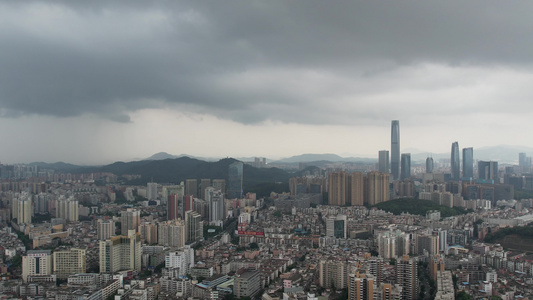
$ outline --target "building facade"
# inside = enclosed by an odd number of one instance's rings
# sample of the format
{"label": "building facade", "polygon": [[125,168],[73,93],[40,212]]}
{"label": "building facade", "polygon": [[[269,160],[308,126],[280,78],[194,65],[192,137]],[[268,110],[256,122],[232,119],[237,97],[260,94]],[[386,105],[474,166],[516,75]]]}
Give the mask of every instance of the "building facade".
{"label": "building facade", "polygon": [[393,180],[396,180],[400,178],[400,135],[399,120],[393,120],[391,123],[391,161],[390,159],[391,165],[391,172]]}

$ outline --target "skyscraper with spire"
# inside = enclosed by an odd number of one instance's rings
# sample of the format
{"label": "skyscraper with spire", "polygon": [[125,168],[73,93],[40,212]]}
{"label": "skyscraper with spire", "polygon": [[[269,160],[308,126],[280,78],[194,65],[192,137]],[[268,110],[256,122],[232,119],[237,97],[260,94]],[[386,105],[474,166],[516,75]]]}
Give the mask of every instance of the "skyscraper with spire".
{"label": "skyscraper with spire", "polygon": [[459,149],[458,142],[454,142],[453,144],[452,142],[451,153],[451,161],[450,159],[451,165],[451,176],[452,180],[460,180],[461,176],[460,175],[460,162]]}
{"label": "skyscraper with spire", "polygon": [[393,180],[398,180],[400,177],[400,139],[399,124],[399,120],[393,120],[391,124],[391,171]]}

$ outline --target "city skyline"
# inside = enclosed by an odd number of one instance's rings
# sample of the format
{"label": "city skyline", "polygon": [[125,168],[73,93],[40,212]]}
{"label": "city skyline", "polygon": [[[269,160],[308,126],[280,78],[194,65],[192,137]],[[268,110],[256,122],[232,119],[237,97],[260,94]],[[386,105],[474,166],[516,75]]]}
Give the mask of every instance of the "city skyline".
{"label": "city skyline", "polygon": [[445,153],[454,141],[475,149],[503,144],[533,147],[533,142],[522,135],[530,129],[529,118],[533,109],[532,96],[533,62],[529,54],[533,44],[529,31],[531,2],[504,6],[496,2],[396,3],[352,2],[326,6],[320,1],[278,3],[233,1],[205,4],[192,1],[165,3],[35,1],[0,3],[0,35],[3,47],[0,56],[0,138],[3,142],[1,163],[53,162],[62,161],[78,164],[101,164],[142,159],[160,151],[204,157],[266,157],[276,159],[307,153],[333,153],[344,156],[377,158],[379,150],[390,149],[390,120],[401,120],[401,153],[416,148],[428,153]]}

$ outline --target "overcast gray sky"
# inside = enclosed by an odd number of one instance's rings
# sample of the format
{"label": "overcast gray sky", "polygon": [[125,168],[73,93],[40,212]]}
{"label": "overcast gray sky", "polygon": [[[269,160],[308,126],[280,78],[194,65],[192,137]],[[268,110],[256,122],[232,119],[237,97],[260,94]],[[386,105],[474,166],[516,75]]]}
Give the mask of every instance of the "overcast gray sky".
{"label": "overcast gray sky", "polygon": [[533,111],[533,1],[260,1],[0,1],[0,116],[1,162],[60,161],[89,164],[148,157],[157,152],[215,157],[256,156],[278,158],[305,153],[335,153],[341,155],[376,157],[378,150],[390,149],[390,120],[400,119],[401,149],[415,148],[434,153],[449,152],[452,142],[459,141],[460,147],[479,147],[503,144],[533,146],[531,135]]}

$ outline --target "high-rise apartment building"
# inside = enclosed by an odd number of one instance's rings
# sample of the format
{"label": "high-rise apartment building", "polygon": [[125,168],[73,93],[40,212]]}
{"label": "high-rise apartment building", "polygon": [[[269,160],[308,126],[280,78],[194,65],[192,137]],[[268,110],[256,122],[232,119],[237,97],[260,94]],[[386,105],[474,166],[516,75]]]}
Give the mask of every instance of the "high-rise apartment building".
{"label": "high-rise apartment building", "polygon": [[185,186],[183,182],[182,182],[178,185],[168,185],[162,186],[162,191],[161,195],[162,199],[168,199],[168,196],[173,194],[179,196],[176,198],[181,199],[184,195],[186,195],[185,190]]}
{"label": "high-rise apartment building", "polygon": [[366,273],[361,273],[358,271],[355,273],[349,274],[348,295],[348,300],[374,300],[374,289],[376,285],[376,280],[374,276],[370,274]]}
{"label": "high-rise apartment building", "polygon": [[112,237],[111,239],[99,242],[99,259],[100,273],[113,273],[124,270],[133,270],[139,272],[141,269],[141,245],[140,234],[133,230],[129,230],[126,235]]}
{"label": "high-rise apartment building", "polygon": [[404,153],[402,154],[401,155],[401,179],[407,179],[411,177],[411,157],[410,153]]}
{"label": "high-rise apartment building", "polygon": [[373,205],[390,200],[390,191],[389,187],[390,179],[390,175],[386,173],[373,172],[369,172],[366,176],[365,181],[365,194],[366,204]]}
{"label": "high-rise apartment building", "polygon": [[27,282],[28,276],[39,275],[52,275],[52,256],[50,250],[28,250],[27,255],[22,257],[22,278],[24,282]]}
{"label": "high-rise apartment building", "polygon": [[399,120],[393,120],[391,124],[391,161],[390,159],[391,165],[391,172],[393,180],[398,180],[400,177],[400,137]]}
{"label": "high-rise apartment building", "polygon": [[343,171],[333,172],[329,174],[328,179],[328,204],[333,205],[344,206],[349,195],[349,175]]}
{"label": "high-rise apartment building", "polygon": [[192,242],[200,240],[203,238],[203,225],[202,216],[198,213],[192,210],[190,210],[185,213],[186,235],[186,242]]}
{"label": "high-rise apartment building", "polygon": [[424,254],[425,250],[430,255],[438,254],[439,252],[439,236],[437,235],[422,235],[422,234],[417,236],[416,241],[416,253],[420,255]]}
{"label": "high-rise apartment building", "polygon": [[111,219],[99,219],[97,222],[97,237],[100,241],[109,239],[115,235],[115,222]]}
{"label": "high-rise apartment building", "polygon": [[222,226],[225,218],[224,196],[220,190],[215,190],[214,187],[207,187],[206,190],[206,201],[208,205],[209,213],[209,225]]}
{"label": "high-rise apartment building", "polygon": [[473,147],[468,147],[470,148],[463,148],[463,178],[470,178],[470,179],[474,177],[474,170],[473,165],[474,167],[473,151]]}
{"label": "high-rise apartment building", "polygon": [[59,279],[66,279],[70,275],[84,273],[86,273],[86,250],[78,248],[71,248],[70,250],[54,251],[53,254],[53,272],[57,277]]}
{"label": "high-rise apartment building", "polygon": [[148,184],[147,182],[147,199],[150,200],[156,200],[158,196],[158,184],[153,182],[149,182]]}
{"label": "high-rise apartment building", "polygon": [[458,142],[454,142],[453,144],[452,142],[451,153],[451,161],[450,159],[451,165],[451,179],[456,181],[460,180],[461,176],[460,175],[460,164],[459,147]]}
{"label": "high-rise apartment building", "polygon": [[386,173],[382,173],[375,171],[367,173],[366,175],[360,172],[355,172],[351,174],[342,171],[329,173],[327,181],[328,183],[328,204],[331,205],[342,206],[346,205],[361,206],[367,204],[371,205],[390,200],[389,189],[390,174]]}
{"label": "high-rise apartment building", "polygon": [[13,218],[16,218],[18,224],[31,224],[32,220],[32,209],[33,207],[30,195],[25,192],[18,195],[20,196],[13,199],[12,208],[12,212]]}
{"label": "high-rise apartment building", "polygon": [[67,222],[77,222],[79,218],[79,214],[78,210],[79,206],[78,200],[75,200],[74,197],[65,198],[62,196],[56,201],[56,217],[64,219]]}
{"label": "high-rise apartment building", "polygon": [[158,243],[158,227],[156,223],[150,222],[144,222],[140,224],[139,229],[141,240],[141,242],[145,244],[149,244],[149,245]]}
{"label": "high-rise apartment building", "polygon": [[128,208],[126,211],[122,211],[121,214],[121,234],[123,235],[127,234],[130,230],[135,230],[137,233],[140,222],[140,211],[132,208]]}
{"label": "high-rise apartment building", "polygon": [[347,287],[349,278],[348,277],[350,267],[347,261],[340,260],[321,260],[319,263],[319,283],[321,287],[326,288],[330,288],[333,286],[338,289],[343,289]]}
{"label": "high-rise apartment building", "polygon": [[381,150],[380,152],[379,150],[378,163],[378,171],[384,173],[389,173],[389,167],[390,169],[389,162],[389,151],[387,150]]}
{"label": "high-rise apartment building", "polygon": [[242,162],[237,161],[229,165],[228,172],[228,184],[229,182],[228,191],[228,198],[231,199],[236,199],[234,198],[243,199],[243,170],[244,166]]}
{"label": "high-rise apartment building", "polygon": [[364,189],[365,177],[363,173],[359,172],[355,172],[350,175],[350,197],[351,201],[350,201],[352,206],[363,206],[364,204]]}
{"label": "high-rise apartment building", "polygon": [[179,248],[185,246],[186,237],[186,233],[185,222],[182,220],[174,220],[170,221],[159,223],[158,230],[158,244],[163,246],[170,247],[175,247]]}
{"label": "high-rise apartment building", "polygon": [[415,259],[411,258],[407,255],[405,255],[396,262],[396,274],[397,282],[402,288],[401,299],[403,300],[414,299],[418,297],[418,288],[417,263]]}
{"label": "high-rise apartment building", "polygon": [[432,157],[427,157],[426,162],[426,173],[433,173],[434,167],[434,161]]}
{"label": "high-rise apartment building", "polygon": [[181,195],[175,194],[169,194],[167,198],[167,220],[173,220],[184,217],[183,216],[181,212],[183,205],[179,202],[183,202],[182,197],[179,196]]}
{"label": "high-rise apartment building", "polygon": [[185,191],[186,195],[191,195],[196,198],[198,197],[198,184],[196,179],[187,179],[185,185]]}
{"label": "high-rise apartment building", "polygon": [[186,245],[182,250],[176,251],[169,251],[165,257],[165,268],[172,269],[178,269],[178,276],[184,276],[190,273],[190,269],[194,266],[194,249]]}
{"label": "high-rise apartment building", "polygon": [[378,252],[380,256],[386,259],[394,258],[410,253],[410,242],[409,235],[399,230],[396,231],[379,233],[377,238],[378,246]]}

